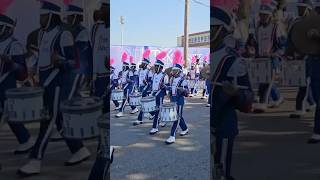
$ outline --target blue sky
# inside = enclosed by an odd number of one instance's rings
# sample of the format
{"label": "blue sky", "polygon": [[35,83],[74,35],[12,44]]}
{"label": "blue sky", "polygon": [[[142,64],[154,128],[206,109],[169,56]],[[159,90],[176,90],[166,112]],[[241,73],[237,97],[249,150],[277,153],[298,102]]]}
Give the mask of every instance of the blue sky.
{"label": "blue sky", "polygon": [[[184,0],[111,0],[111,45],[121,45],[121,38],[120,15],[124,16],[125,23],[124,34],[124,45],[136,45],[157,46],[174,47],[177,43],[177,36],[183,35],[184,29],[183,30],[184,18]],[[210,12],[210,8],[202,5],[197,4],[190,0],[190,12],[189,31],[190,33],[209,30],[210,18],[209,19]],[[209,0],[197,0],[209,6]]]}

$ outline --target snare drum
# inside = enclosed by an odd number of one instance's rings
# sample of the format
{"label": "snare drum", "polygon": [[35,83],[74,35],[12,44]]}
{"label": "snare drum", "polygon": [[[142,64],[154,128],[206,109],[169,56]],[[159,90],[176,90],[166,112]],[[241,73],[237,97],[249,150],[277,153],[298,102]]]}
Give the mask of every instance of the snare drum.
{"label": "snare drum", "polygon": [[109,139],[110,135],[110,124],[109,113],[102,115],[98,120],[98,125],[100,133],[100,143],[101,141],[100,150],[100,156],[107,158],[109,157],[110,151],[110,143]]}
{"label": "snare drum", "polygon": [[47,118],[47,114],[44,108],[44,104],[43,99],[44,90],[42,88],[38,87],[24,87],[20,88],[10,89],[6,91],[7,103],[8,117],[8,121],[13,122],[25,123],[30,122],[44,120],[48,119]]}
{"label": "snare drum", "polygon": [[133,93],[129,95],[129,105],[132,106],[139,106],[141,104],[140,100],[141,102],[142,94],[140,93]]}
{"label": "snare drum", "polygon": [[114,89],[116,90],[112,90],[111,96],[112,100],[119,101],[123,100],[124,98],[124,91],[120,89]]}
{"label": "snare drum", "polygon": [[152,112],[156,110],[156,97],[150,96],[146,97],[141,98],[141,109],[143,113],[147,113]]}
{"label": "snare drum", "polygon": [[195,80],[188,80],[188,86],[190,89],[195,87]]}
{"label": "snare drum", "polygon": [[160,117],[161,121],[166,122],[173,122],[178,120],[177,107],[178,106],[174,103],[166,103],[168,104],[163,104],[160,108]]}
{"label": "snare drum", "polygon": [[98,118],[102,116],[102,111],[103,103],[101,99],[97,97],[88,97],[84,98],[76,98],[66,101],[61,104],[61,111],[63,115],[63,133],[65,137],[73,139],[85,139],[97,137],[99,134],[99,130],[97,124]]}

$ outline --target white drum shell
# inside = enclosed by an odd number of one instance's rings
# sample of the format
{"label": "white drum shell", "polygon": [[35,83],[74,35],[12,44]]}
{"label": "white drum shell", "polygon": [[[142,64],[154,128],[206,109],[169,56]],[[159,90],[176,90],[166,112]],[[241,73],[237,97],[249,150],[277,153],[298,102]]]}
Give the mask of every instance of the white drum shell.
{"label": "white drum shell", "polygon": [[[14,89],[6,91],[7,97],[7,98],[8,121],[12,122],[23,123],[31,122],[35,121],[46,120],[46,112],[44,109],[43,94],[43,90],[39,88],[35,88],[34,93],[33,95],[32,92],[32,88],[25,88],[28,89],[26,93],[23,92],[23,88],[19,89]],[[14,92],[16,90],[21,92],[18,93],[19,92]],[[15,97],[14,93],[17,93]]]}
{"label": "white drum shell", "polygon": [[160,107],[160,117],[161,121],[166,122],[173,122],[178,120],[177,106],[174,104],[164,104],[164,105]]}
{"label": "white drum shell", "polygon": [[129,95],[129,105],[132,106],[137,106],[141,105],[141,100],[142,96],[140,93],[139,95],[135,94],[136,95]]}
{"label": "white drum shell", "polygon": [[156,99],[155,97],[149,98],[151,97],[144,97],[146,98],[142,98],[141,101],[141,109],[143,113],[147,113],[152,112],[156,110]]}
{"label": "white drum shell", "polygon": [[[72,100],[64,102],[61,106],[61,110],[63,115],[63,130],[65,138],[76,139],[84,139],[93,138],[99,136],[98,120],[101,116],[103,114],[102,109],[102,103],[101,99],[93,97],[88,98],[76,98]],[[90,104],[86,104],[86,103],[90,101]],[[83,102],[83,105],[80,104]]]}
{"label": "white drum shell", "polygon": [[111,99],[116,101],[120,101],[124,99],[124,91],[122,90],[113,90],[111,94]]}

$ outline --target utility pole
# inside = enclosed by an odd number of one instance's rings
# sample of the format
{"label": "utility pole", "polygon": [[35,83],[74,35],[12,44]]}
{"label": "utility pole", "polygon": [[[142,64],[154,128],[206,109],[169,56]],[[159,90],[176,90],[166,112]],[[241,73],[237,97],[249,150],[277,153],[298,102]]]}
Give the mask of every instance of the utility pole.
{"label": "utility pole", "polygon": [[185,61],[184,66],[186,69],[188,62],[188,56],[189,40],[188,27],[189,11],[189,0],[185,0],[185,10],[184,27],[184,57]]}
{"label": "utility pole", "polygon": [[122,16],[120,16],[120,20],[121,30],[121,48],[123,48],[123,40],[124,38],[123,39],[124,29],[124,23],[125,25],[124,21],[124,17]]}

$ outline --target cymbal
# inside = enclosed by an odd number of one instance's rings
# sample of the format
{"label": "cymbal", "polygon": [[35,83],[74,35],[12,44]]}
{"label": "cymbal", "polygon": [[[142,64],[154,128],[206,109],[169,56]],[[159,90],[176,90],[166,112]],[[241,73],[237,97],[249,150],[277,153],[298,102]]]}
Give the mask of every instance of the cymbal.
{"label": "cymbal", "polygon": [[320,55],[320,16],[318,15],[313,15],[309,17],[307,17],[293,25],[292,29],[290,32],[289,37],[293,45],[297,51],[304,54],[313,55]]}

